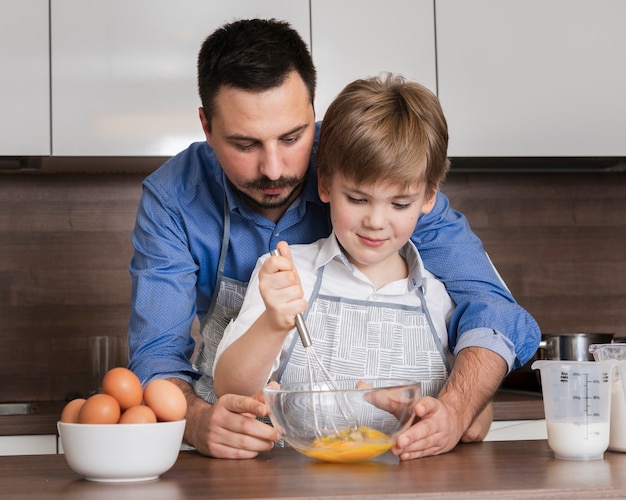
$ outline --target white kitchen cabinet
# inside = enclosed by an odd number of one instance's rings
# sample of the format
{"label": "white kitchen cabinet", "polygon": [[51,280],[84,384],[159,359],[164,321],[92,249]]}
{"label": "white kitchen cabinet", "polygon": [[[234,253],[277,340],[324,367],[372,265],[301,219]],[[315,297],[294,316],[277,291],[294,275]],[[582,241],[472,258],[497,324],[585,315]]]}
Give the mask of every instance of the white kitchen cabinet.
{"label": "white kitchen cabinet", "polygon": [[199,101],[196,79],[197,54],[204,39],[216,28],[225,22],[246,17],[274,17],[287,20],[300,32],[306,41],[310,41],[309,0],[228,0],[187,0],[176,2],[169,0],[140,1],[136,0],[51,0],[52,153],[56,156],[168,156],[177,153],[194,141],[204,139],[198,116]]}
{"label": "white kitchen cabinet", "polygon": [[436,0],[438,91],[449,125],[451,156],[553,156],[626,156],[626,151],[626,34],[626,2],[620,0]]}
{"label": "white kitchen cabinet", "polygon": [[0,436],[0,456],[19,455],[57,454],[57,435],[10,435],[8,436]]}
{"label": "white kitchen cabinet", "polygon": [[408,78],[420,82],[436,93],[435,42],[433,0],[311,0],[311,21],[312,53],[318,72],[318,89],[315,103],[317,119],[321,119],[330,103],[343,87],[354,79],[376,75],[382,72],[400,73]]}
{"label": "white kitchen cabinet", "polygon": [[41,156],[50,154],[50,114],[49,63],[49,17],[48,0],[0,0],[0,156]]}

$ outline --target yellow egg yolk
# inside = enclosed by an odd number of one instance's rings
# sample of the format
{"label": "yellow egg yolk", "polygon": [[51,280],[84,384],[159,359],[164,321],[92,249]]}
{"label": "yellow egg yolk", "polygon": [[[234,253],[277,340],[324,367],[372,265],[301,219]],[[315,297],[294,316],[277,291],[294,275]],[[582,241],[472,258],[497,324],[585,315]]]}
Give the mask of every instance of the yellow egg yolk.
{"label": "yellow egg yolk", "polygon": [[365,426],[361,426],[356,429],[345,429],[334,435],[330,436],[326,436],[313,440],[309,448],[298,450],[303,454],[309,457],[322,461],[329,462],[342,463],[363,461],[377,456],[389,450],[394,445],[389,436],[381,432]]}

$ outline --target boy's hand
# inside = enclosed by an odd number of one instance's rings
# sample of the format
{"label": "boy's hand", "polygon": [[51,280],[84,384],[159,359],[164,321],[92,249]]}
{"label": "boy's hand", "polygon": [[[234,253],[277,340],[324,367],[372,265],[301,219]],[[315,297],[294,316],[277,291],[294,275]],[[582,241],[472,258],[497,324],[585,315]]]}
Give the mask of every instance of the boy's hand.
{"label": "boy's hand", "polygon": [[259,272],[259,289],[266,307],[266,315],[271,327],[277,331],[289,331],[295,327],[295,316],[306,309],[307,303],[303,296],[303,292],[298,274],[293,265],[288,244],[284,241],[279,243],[277,247],[281,255],[276,256],[270,256],[263,264]]}

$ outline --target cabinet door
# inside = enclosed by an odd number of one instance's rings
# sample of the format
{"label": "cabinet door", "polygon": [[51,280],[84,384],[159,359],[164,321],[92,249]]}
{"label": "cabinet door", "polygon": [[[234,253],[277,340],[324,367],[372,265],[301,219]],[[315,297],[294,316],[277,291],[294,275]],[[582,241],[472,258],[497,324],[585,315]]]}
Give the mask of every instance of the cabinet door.
{"label": "cabinet door", "polygon": [[225,22],[247,17],[274,17],[287,20],[310,42],[308,0],[228,0],[187,0],[180,2],[165,0],[140,1],[136,0],[51,0],[52,79],[53,129],[52,144],[53,154],[57,156],[170,156],[187,147],[192,141],[205,140],[198,117],[199,98],[197,94],[196,71],[197,54],[204,39],[216,28]]}
{"label": "cabinet door", "polygon": [[316,116],[321,119],[331,101],[344,86],[355,79],[375,75],[384,72],[394,72],[421,83],[436,93],[435,47],[433,0],[339,0],[311,0],[312,53],[318,72],[318,88],[316,100]]}
{"label": "cabinet door", "polygon": [[626,87],[626,2],[613,0],[436,0],[438,81],[440,98],[449,123],[451,156],[626,156],[626,101],[624,94]]}
{"label": "cabinet door", "polygon": [[53,454],[57,454],[57,439],[56,435],[10,435],[8,436],[0,436],[0,456]]}
{"label": "cabinet door", "polygon": [[49,77],[49,17],[48,0],[0,0],[0,156],[37,156],[50,154],[50,100]]}

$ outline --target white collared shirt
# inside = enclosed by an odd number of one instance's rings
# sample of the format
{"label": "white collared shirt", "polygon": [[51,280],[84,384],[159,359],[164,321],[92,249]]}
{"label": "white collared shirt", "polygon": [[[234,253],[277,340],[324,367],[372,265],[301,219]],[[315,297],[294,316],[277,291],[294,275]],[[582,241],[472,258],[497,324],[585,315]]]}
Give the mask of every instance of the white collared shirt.
{"label": "white collared shirt", "polygon": [[[424,267],[416,247],[409,241],[401,251],[409,267],[409,277],[391,282],[377,290],[368,278],[347,260],[334,234],[310,244],[290,246],[292,257],[300,278],[305,297],[309,301],[316,283],[319,269],[324,266],[324,274],[319,293],[325,295],[338,296],[358,300],[414,306],[419,306],[421,302],[415,288],[422,286],[427,307],[447,358],[452,366],[453,360],[448,348],[447,322],[456,306],[446,291],[444,284],[438,280]],[[225,349],[242,336],[265,310],[265,306],[259,291],[258,271],[269,255],[264,255],[258,261],[251,278],[239,316],[229,324],[218,347],[214,367]],[[289,348],[295,334],[295,328],[288,336],[283,345],[283,350],[277,357],[272,368],[270,376],[279,368],[281,358]]]}

